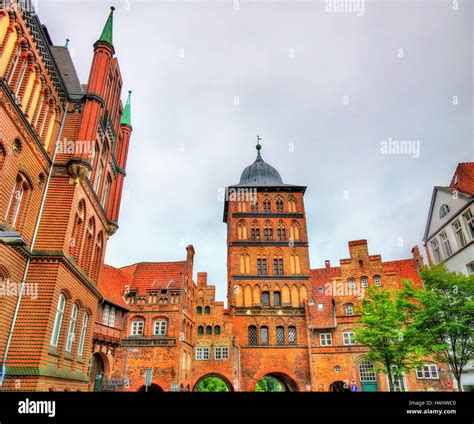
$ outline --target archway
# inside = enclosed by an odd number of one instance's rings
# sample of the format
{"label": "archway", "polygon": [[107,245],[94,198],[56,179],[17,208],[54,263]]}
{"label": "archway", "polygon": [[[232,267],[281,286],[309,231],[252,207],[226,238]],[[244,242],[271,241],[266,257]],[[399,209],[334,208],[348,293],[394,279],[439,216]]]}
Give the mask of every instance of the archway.
{"label": "archway", "polygon": [[350,392],[350,390],[347,385],[347,384],[342,381],[334,381],[334,382],[330,384],[329,389],[330,392]]}
{"label": "archway", "polygon": [[286,374],[277,372],[271,373],[265,375],[257,381],[254,390],[256,392],[294,392],[299,391],[297,384],[293,379]]}
{"label": "archway", "polygon": [[211,373],[203,376],[198,379],[194,385],[193,390],[195,392],[229,392],[233,391],[233,386],[227,378],[220,374],[215,373]]}
{"label": "archway", "polygon": [[147,389],[145,385],[143,385],[136,391],[139,392],[164,392],[164,391],[159,385],[155,384],[151,384]]}
{"label": "archway", "polygon": [[103,385],[105,383],[106,377],[105,373],[106,371],[106,362],[107,358],[101,352],[97,352],[92,355],[91,361],[90,382],[91,387],[94,392],[98,392],[102,391]]}

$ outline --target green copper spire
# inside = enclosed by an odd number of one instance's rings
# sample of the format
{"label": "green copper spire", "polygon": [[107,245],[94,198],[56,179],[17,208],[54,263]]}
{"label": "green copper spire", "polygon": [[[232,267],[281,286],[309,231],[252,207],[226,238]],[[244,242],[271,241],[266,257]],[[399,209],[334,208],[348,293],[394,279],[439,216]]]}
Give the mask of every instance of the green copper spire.
{"label": "green copper spire", "polygon": [[106,42],[113,46],[113,13],[115,9],[112,5],[110,13],[99,40],[100,41]]}
{"label": "green copper spire", "polygon": [[131,97],[132,91],[128,91],[128,97],[123,112],[120,123],[131,127]]}

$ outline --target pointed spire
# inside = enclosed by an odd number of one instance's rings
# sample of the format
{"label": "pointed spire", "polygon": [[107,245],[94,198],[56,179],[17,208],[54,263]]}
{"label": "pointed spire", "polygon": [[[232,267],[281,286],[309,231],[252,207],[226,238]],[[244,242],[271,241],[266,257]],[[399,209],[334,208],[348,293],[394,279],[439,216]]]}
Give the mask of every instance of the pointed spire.
{"label": "pointed spire", "polygon": [[106,42],[113,46],[113,13],[115,9],[116,8],[112,6],[110,9],[110,12],[107,20],[101,35],[99,39],[99,41]]}
{"label": "pointed spire", "polygon": [[127,125],[131,127],[131,97],[132,91],[128,91],[128,97],[123,112],[120,123],[124,125]]}

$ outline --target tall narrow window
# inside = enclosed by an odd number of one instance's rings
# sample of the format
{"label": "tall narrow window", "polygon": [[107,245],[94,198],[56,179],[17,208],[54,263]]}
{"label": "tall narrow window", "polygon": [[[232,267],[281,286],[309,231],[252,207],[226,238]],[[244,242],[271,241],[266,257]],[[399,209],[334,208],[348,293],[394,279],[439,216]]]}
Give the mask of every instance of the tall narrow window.
{"label": "tall narrow window", "polygon": [[215,325],[217,326],[214,326],[214,334],[216,335],[220,335],[221,333],[221,327],[219,325]]}
{"label": "tall narrow window", "polygon": [[199,305],[196,309],[196,314],[198,315],[202,315],[202,307],[200,306]]}
{"label": "tall narrow window", "polygon": [[28,192],[30,187],[29,183],[24,175],[20,173],[17,177],[15,186],[11,195],[7,214],[6,219],[11,225],[15,227],[20,224],[20,219],[26,207]]}
{"label": "tall narrow window", "polygon": [[102,194],[101,203],[102,207],[105,209],[107,208],[107,204],[108,198],[109,193],[112,182],[110,175],[107,175],[107,176]]}
{"label": "tall narrow window", "polygon": [[212,335],[212,327],[210,326],[206,326],[206,335]]}
{"label": "tall narrow window", "polygon": [[249,326],[248,329],[248,341],[249,345],[256,345],[257,343],[257,330],[256,326]]}
{"label": "tall narrow window", "polygon": [[278,241],[286,241],[286,229],[283,224],[279,224],[277,230],[277,237]]}
{"label": "tall narrow window", "polygon": [[362,276],[364,277],[361,277],[361,286],[364,288],[368,288],[369,284],[368,283],[368,278],[366,276]]}
{"label": "tall narrow window", "polygon": [[82,356],[86,333],[87,331],[87,327],[89,316],[88,312],[84,312],[80,336],[80,339],[78,349],[78,356]]}
{"label": "tall narrow window", "polygon": [[264,239],[265,241],[269,241],[273,240],[273,229],[270,223],[265,223],[264,234]]}
{"label": "tall narrow window", "polygon": [[255,198],[250,201],[250,208],[252,212],[258,212],[258,200]]}
{"label": "tall narrow window", "polygon": [[280,198],[276,200],[276,212],[283,212],[283,202]]}
{"label": "tall narrow window", "polygon": [[256,240],[256,241],[260,240],[260,230],[257,223],[256,225],[255,223],[253,224],[252,225],[251,232],[251,236],[252,240]]}
{"label": "tall narrow window", "polygon": [[291,325],[288,329],[288,343],[293,345],[297,343],[297,338],[296,327],[292,326]]}
{"label": "tall narrow window", "polygon": [[269,292],[262,292],[261,297],[262,302],[262,306],[270,306],[270,296]]}
{"label": "tall narrow window", "polygon": [[374,282],[377,287],[381,286],[381,276],[379,275],[375,275],[374,278]]}
{"label": "tall narrow window", "polygon": [[447,233],[444,231],[440,233],[440,237],[444,253],[446,258],[450,257],[452,254],[452,252],[449,239],[448,238]]}
{"label": "tall narrow window", "polygon": [[273,261],[273,274],[276,275],[283,275],[283,259],[281,258],[275,258]]}
{"label": "tall narrow window", "polygon": [[116,312],[115,307],[111,307],[110,309],[109,320],[109,326],[112,327],[115,325],[115,318]]}
{"label": "tall narrow window", "polygon": [[[465,221],[466,226],[468,229],[471,239],[474,239],[474,216],[471,210],[469,208],[463,215],[463,217]],[[0,168],[1,170],[1,165]]]}
{"label": "tall narrow window", "polygon": [[204,333],[204,328],[203,326],[199,326],[198,329],[198,335],[203,335]]}
{"label": "tall narrow window", "polygon": [[64,312],[64,311],[66,300],[65,295],[61,294],[58,301],[55,318],[50,344],[55,347],[59,344],[58,343]]}
{"label": "tall narrow window", "polygon": [[6,152],[3,146],[0,143],[0,171],[1,171],[5,162],[6,158]]}
{"label": "tall narrow window", "polygon": [[282,345],[285,344],[284,327],[282,326],[277,326],[276,329],[276,341],[278,345]]}
{"label": "tall narrow window", "polygon": [[109,324],[109,305],[105,305],[103,311],[103,315],[102,324],[107,325]]}
{"label": "tall narrow window", "polygon": [[267,213],[271,212],[271,203],[269,199],[265,199],[263,203],[264,212]]}
{"label": "tall narrow window", "polygon": [[73,304],[69,326],[67,341],[65,349],[67,352],[71,352],[73,341],[74,343],[76,322],[77,320],[78,308],[76,304]]}
{"label": "tall narrow window", "polygon": [[269,344],[269,340],[268,327],[266,326],[262,326],[260,329],[260,341],[262,345],[267,345]]}
{"label": "tall narrow window", "polygon": [[275,291],[273,294],[273,303],[275,307],[280,306],[281,306],[281,293],[279,291]]}
{"label": "tall narrow window", "polygon": [[455,233],[459,248],[460,248],[464,247],[467,243],[465,235],[460,221],[458,220],[452,224]]}
{"label": "tall narrow window", "polygon": [[346,317],[347,316],[353,316],[353,305],[351,304],[346,304],[344,307]]}
{"label": "tall narrow window", "polygon": [[204,313],[207,315],[209,315],[211,310],[209,306],[206,306],[204,309]]}
{"label": "tall narrow window", "polygon": [[257,274],[260,275],[267,275],[267,264],[266,259],[258,258],[257,261]]}

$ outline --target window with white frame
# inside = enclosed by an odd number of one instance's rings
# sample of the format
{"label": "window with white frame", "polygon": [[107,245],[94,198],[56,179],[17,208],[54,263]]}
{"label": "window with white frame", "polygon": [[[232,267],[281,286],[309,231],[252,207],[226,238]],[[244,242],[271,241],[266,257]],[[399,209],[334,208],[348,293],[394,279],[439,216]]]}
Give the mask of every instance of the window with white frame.
{"label": "window with white frame", "polygon": [[75,329],[77,318],[78,312],[78,308],[76,304],[73,304],[73,306],[71,312],[68,335],[66,344],[65,349],[67,352],[71,352],[72,346],[75,336]]}
{"label": "window with white frame", "polygon": [[343,337],[343,344],[348,346],[357,344],[356,343],[355,338],[355,333],[351,331],[346,331],[342,333]]}
{"label": "window with white frame", "polygon": [[458,243],[458,247],[460,248],[464,247],[467,243],[465,234],[460,221],[458,220],[452,224],[455,235]]}
{"label": "window with white frame", "polygon": [[157,336],[162,336],[166,335],[167,325],[167,321],[165,320],[157,320],[155,321],[154,322],[154,335]]}
{"label": "window with white frame", "polygon": [[368,278],[366,276],[362,276],[364,277],[361,277],[361,284],[363,288],[368,288],[369,284],[368,286]]}
{"label": "window with white frame", "polygon": [[348,316],[353,316],[353,304],[346,304],[344,307],[345,311],[345,315]]}
{"label": "window with white frame", "polygon": [[144,331],[144,321],[142,320],[133,320],[131,324],[131,335],[134,336],[139,336],[143,335]]}
{"label": "window with white frame", "polygon": [[452,252],[449,240],[446,232],[444,231],[439,234],[440,236],[441,242],[443,249],[444,254],[446,258],[450,257],[452,254]]}
{"label": "window with white frame", "polygon": [[332,334],[330,333],[321,333],[320,336],[320,346],[332,346]]}
{"label": "window with white frame", "polygon": [[103,313],[102,322],[103,325],[108,325],[109,323],[109,305],[105,305],[103,309]]}
{"label": "window with white frame", "polygon": [[214,356],[216,360],[225,360],[229,359],[229,347],[227,346],[218,346],[216,347],[215,348],[215,352]]}
{"label": "window with white frame", "polygon": [[51,339],[50,344],[55,347],[58,345],[59,336],[63,318],[65,305],[66,301],[64,294],[60,294],[58,302],[56,312],[52,335]]}
{"label": "window with white frame", "polygon": [[349,278],[348,281],[348,285],[349,289],[356,289],[356,283],[354,278]]}
{"label": "window with white frame", "polygon": [[109,326],[113,327],[115,325],[115,321],[116,311],[115,307],[111,307],[110,309],[109,320]]}
{"label": "window with white frame", "polygon": [[465,224],[468,230],[469,236],[470,234],[471,239],[474,239],[474,216],[471,210],[469,208],[463,215],[464,221],[465,219]]}
{"label": "window with white frame", "polygon": [[381,276],[379,275],[375,275],[374,278],[374,282],[376,286],[381,286]]}
{"label": "window with white frame", "polygon": [[210,347],[206,346],[199,346],[201,347],[196,347],[196,360],[209,360],[210,356]]}
{"label": "window with white frame", "polygon": [[438,368],[436,364],[423,364],[422,366],[416,369],[416,373],[417,379],[439,379],[439,377]]}
{"label": "window with white frame", "polygon": [[431,242],[431,249],[433,253],[434,262],[438,265],[441,261],[441,256],[439,244],[437,239],[435,237]]}
{"label": "window with white frame", "polygon": [[87,330],[87,326],[89,317],[89,313],[85,312],[83,318],[81,330],[80,339],[78,349],[78,356],[82,356],[85,339],[86,334]]}

